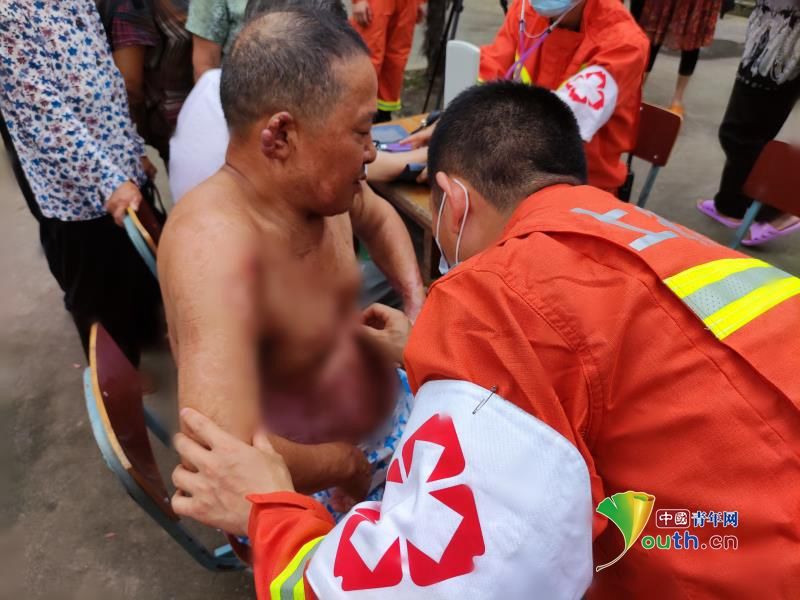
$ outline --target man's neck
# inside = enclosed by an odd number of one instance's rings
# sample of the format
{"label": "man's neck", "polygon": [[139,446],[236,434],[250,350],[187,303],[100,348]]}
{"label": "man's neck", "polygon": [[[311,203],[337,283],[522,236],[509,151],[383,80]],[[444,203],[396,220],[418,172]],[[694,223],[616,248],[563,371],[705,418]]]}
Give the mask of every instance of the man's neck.
{"label": "man's neck", "polygon": [[301,237],[305,233],[312,232],[323,225],[324,217],[310,212],[302,207],[302,192],[298,193],[297,181],[290,181],[273,172],[268,162],[259,160],[259,156],[254,157],[251,147],[240,146],[231,140],[226,157],[226,161],[223,168],[247,190],[247,200],[257,217]]}

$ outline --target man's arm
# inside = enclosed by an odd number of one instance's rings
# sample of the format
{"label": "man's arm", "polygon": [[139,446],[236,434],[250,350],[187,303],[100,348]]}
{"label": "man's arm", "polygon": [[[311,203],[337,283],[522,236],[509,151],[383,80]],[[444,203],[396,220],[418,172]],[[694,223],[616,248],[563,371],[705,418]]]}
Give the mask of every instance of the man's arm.
{"label": "man's arm", "polygon": [[408,164],[415,163],[427,164],[427,148],[417,148],[407,152],[398,152],[394,153],[381,151],[377,152],[376,159],[368,168],[368,181],[373,182],[390,182],[396,179],[403,171]]}
{"label": "man's arm", "polygon": [[362,193],[357,196],[350,213],[354,234],[364,242],[374,262],[387,277],[393,287],[401,296],[406,314],[413,320],[419,312],[425,297],[424,289],[412,242],[405,226],[396,211],[386,200],[379,196],[366,184],[362,184]]}
{"label": "man's arm", "polygon": [[212,69],[219,68],[221,64],[222,46],[218,43],[193,34],[192,43],[192,59],[195,83],[207,71]]}

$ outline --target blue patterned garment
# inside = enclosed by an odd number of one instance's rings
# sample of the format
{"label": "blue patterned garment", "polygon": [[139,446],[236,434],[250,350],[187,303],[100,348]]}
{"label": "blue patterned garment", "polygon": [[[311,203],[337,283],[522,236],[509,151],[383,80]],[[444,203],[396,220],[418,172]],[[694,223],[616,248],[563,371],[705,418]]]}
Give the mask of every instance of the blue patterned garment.
{"label": "blue patterned garment", "polygon": [[[383,495],[388,468],[398,444],[401,439],[413,405],[414,397],[410,389],[405,371],[397,369],[399,381],[397,404],[392,414],[381,428],[359,446],[364,452],[368,461],[373,467],[373,477],[371,487],[365,501],[380,501]],[[333,490],[324,490],[311,496],[324,505],[337,522],[346,514],[336,511],[331,504],[331,498]]]}
{"label": "blue patterned garment", "polygon": [[44,216],[65,221],[89,220],[105,215],[104,203],[120,185],[129,180],[139,183],[145,181],[140,160],[144,150],[142,141],[131,122],[124,82],[112,59],[102,25],[93,0],[3,0],[0,4],[0,107],[25,174]]}

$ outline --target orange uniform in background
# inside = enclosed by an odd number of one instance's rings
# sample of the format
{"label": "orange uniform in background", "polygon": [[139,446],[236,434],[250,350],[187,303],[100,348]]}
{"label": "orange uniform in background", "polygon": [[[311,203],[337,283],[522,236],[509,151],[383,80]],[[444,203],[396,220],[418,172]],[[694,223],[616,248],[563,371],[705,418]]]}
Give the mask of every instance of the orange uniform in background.
{"label": "orange uniform in background", "polygon": [[[557,27],[526,60],[519,80],[555,91],[575,113],[585,145],[589,184],[615,194],[626,178],[628,170],[619,158],[635,146],[641,101],[641,89],[649,51],[648,39],[619,0],[586,0],[580,32]],[[546,31],[550,21],[540,16],[532,9],[528,0],[515,0],[509,9],[505,20],[492,43],[481,48],[480,79],[486,81],[503,78],[519,56],[519,38],[520,10],[524,3],[526,32],[531,37]],[[523,51],[538,41],[526,37]]]}
{"label": "orange uniform in background", "polygon": [[360,34],[369,48],[378,79],[378,109],[387,112],[398,111],[401,107],[401,94],[403,86],[404,73],[411,49],[419,7],[425,0],[368,0],[373,18],[367,27],[363,27],[351,18],[351,24]]}

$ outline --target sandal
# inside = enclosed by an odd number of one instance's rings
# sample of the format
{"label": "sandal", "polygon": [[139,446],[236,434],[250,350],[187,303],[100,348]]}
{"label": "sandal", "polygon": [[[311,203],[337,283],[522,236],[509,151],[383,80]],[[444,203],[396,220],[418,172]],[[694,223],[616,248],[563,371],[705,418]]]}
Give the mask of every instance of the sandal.
{"label": "sandal", "polygon": [[737,229],[741,224],[741,220],[725,216],[718,212],[713,199],[706,199],[698,201],[696,207],[700,212],[713,219],[725,226],[732,229]]}
{"label": "sandal", "polygon": [[800,230],[800,220],[793,224],[779,230],[769,223],[760,223],[756,222],[749,228],[749,238],[743,239],[740,244],[747,246],[757,246]]}

